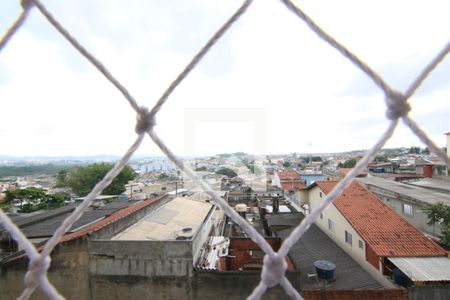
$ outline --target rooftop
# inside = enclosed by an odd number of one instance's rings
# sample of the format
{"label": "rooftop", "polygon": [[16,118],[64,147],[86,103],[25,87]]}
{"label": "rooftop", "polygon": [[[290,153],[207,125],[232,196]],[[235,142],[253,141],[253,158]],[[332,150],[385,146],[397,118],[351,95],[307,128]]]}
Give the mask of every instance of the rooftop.
{"label": "rooftop", "polygon": [[300,180],[300,174],[294,171],[279,171],[281,172],[277,172],[278,176],[279,176],[280,180]]}
{"label": "rooftop", "polygon": [[[359,182],[367,186],[371,186],[370,185],[389,190],[389,191],[409,197],[413,200],[429,204],[435,204],[439,202],[443,202],[450,206],[450,195],[424,188],[427,185],[431,186],[433,185],[438,186],[438,184],[434,183],[436,181],[423,180],[405,183],[389,180],[384,179],[376,177],[367,177],[365,178],[358,179]],[[450,184],[448,181],[447,184]]]}
{"label": "rooftop", "polygon": [[393,258],[388,259],[397,266],[404,274],[408,274],[408,276],[412,281],[417,282],[450,281],[450,259],[447,257],[397,257]]}
{"label": "rooftop", "polygon": [[177,197],[163,206],[152,212],[143,218],[135,224],[112,238],[114,240],[174,240],[182,236],[188,238],[193,236],[200,227],[213,206],[213,203],[193,199],[185,197]]}
{"label": "rooftop", "polygon": [[[341,195],[334,200],[333,204],[341,213],[378,256],[382,256],[397,257],[402,256],[406,257],[417,256],[446,256],[446,251],[440,247],[433,241],[424,236],[420,231],[411,225],[380,200],[373,194],[360,185],[357,181],[353,181],[342,193]],[[327,194],[333,184],[336,185],[338,181],[323,181],[315,183]]]}
{"label": "rooftop", "polygon": [[[12,220],[21,230],[27,238],[43,238],[52,236],[56,230],[62,223],[75,209],[77,205],[70,205],[62,207],[29,216],[25,214],[12,218]],[[116,201],[100,206],[95,209],[91,208],[85,211],[81,217],[76,221],[68,231],[68,233],[74,232],[86,226],[102,219],[124,208],[135,204],[140,201]]]}
{"label": "rooftop", "polygon": [[424,178],[420,180],[408,182],[409,185],[411,185],[425,188],[450,194],[450,177],[444,176],[435,176],[432,178]]}
{"label": "rooftop", "polygon": [[[313,263],[318,260],[327,260],[332,262],[336,265],[335,278],[336,280],[326,283],[325,287],[328,289],[361,289],[384,288],[376,280],[314,224],[313,224],[299,240],[294,245],[289,252],[290,256],[297,268],[301,271],[300,284],[302,289],[322,288],[324,284],[309,280],[307,274],[315,274],[315,270]],[[278,227],[279,230],[272,229],[277,235],[283,239],[287,237],[300,222],[302,218],[302,214],[280,214],[268,216],[268,220],[272,228]]]}
{"label": "rooftop", "polygon": [[291,191],[303,189],[305,188],[305,184],[303,182],[299,181],[297,182],[282,182],[281,185],[282,189],[285,190]]}
{"label": "rooftop", "polygon": [[[340,168],[339,171],[340,175],[345,176],[354,168]],[[363,171],[356,177],[365,177],[367,176],[367,172]],[[390,163],[389,164],[390,166]]]}

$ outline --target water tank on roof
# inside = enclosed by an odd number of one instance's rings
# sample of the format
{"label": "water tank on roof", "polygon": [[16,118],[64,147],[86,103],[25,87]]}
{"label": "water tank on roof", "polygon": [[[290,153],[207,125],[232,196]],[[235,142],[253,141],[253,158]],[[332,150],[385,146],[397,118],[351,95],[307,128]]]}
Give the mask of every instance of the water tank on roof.
{"label": "water tank on roof", "polygon": [[323,260],[319,260],[314,262],[314,266],[318,275],[318,277],[322,279],[329,280],[333,279],[336,267],[337,266],[333,263],[329,261]]}

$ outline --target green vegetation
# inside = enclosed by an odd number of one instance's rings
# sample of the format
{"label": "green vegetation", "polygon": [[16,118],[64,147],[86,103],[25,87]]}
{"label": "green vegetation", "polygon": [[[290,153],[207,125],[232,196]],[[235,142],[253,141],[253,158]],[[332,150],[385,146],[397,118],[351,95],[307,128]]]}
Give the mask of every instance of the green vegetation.
{"label": "green vegetation", "polygon": [[69,173],[67,169],[62,169],[64,170],[60,170],[56,176],[56,182],[57,180],[55,187],[57,188],[68,187]]}
{"label": "green vegetation", "polygon": [[24,189],[18,189],[6,191],[6,199],[2,202],[0,204],[2,208],[8,208],[12,207],[14,203],[19,204],[20,212],[27,213],[42,209],[50,209],[59,207],[64,205],[64,201],[70,199],[69,195],[65,193],[57,193],[53,195],[47,194],[43,189],[31,187]]}
{"label": "green vegetation", "polygon": [[421,152],[421,148],[419,147],[413,147],[415,146],[411,147],[410,148],[408,152],[410,154],[420,154]]}
{"label": "green vegetation", "polygon": [[428,205],[422,210],[426,213],[429,220],[428,225],[441,224],[441,243],[447,247],[450,247],[450,207],[441,202],[433,205]]}
{"label": "green vegetation", "polygon": [[303,156],[299,158],[299,159],[305,163],[310,163],[311,161],[314,162],[322,162],[323,160],[321,156]]}
{"label": "green vegetation", "polygon": [[[83,167],[78,167],[71,173],[67,183],[74,193],[80,196],[86,196],[101,179],[106,175],[108,171],[112,169],[113,164],[107,163],[96,163]],[[125,184],[136,178],[136,174],[127,164],[120,173],[113,180],[109,186],[103,190],[102,194],[107,195],[119,195],[125,191]]]}
{"label": "green vegetation", "polygon": [[230,178],[238,176],[237,175],[237,173],[231,169],[229,168],[223,168],[216,171],[216,174],[224,175],[230,177]]}
{"label": "green vegetation", "polygon": [[354,158],[352,158],[347,160],[342,163],[344,164],[340,163],[338,164],[338,168],[353,168],[356,164],[356,159]]}
{"label": "green vegetation", "polygon": [[196,172],[201,171],[207,171],[207,168],[204,166],[200,167],[197,167],[195,170]]}
{"label": "green vegetation", "polygon": [[289,165],[291,165],[289,161],[285,161],[283,164],[283,166],[286,168],[291,166]]}
{"label": "green vegetation", "polygon": [[159,180],[165,180],[169,178],[169,176],[165,173],[161,173],[158,177]]}
{"label": "green vegetation", "polygon": [[0,166],[0,178],[4,177],[17,176],[21,176],[38,175],[43,174],[52,175],[56,175],[59,171],[68,169],[67,165],[44,164],[42,165],[38,165],[16,166]]}

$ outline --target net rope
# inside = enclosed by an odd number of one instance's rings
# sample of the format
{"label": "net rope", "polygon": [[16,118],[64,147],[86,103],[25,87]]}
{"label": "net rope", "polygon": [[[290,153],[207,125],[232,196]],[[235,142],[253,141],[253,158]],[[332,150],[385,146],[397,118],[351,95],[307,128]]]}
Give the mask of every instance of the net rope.
{"label": "net rope", "polygon": [[36,8],[58,32],[110,81],[122,94],[137,114],[136,128],[137,138],[118,162],[92,190],[85,199],[61,225],[47,242],[40,253],[0,208],[0,223],[24,251],[29,259],[29,264],[24,280],[25,288],[18,299],[29,299],[36,288],[40,288],[49,299],[64,299],[47,278],[47,271],[51,263],[50,254],[66,232],[81,216],[83,212],[91,203],[111,182],[120,172],[147,135],[174,164],[188,177],[206,192],[225,213],[244,230],[247,234],[265,253],[260,282],[247,299],[260,299],[268,288],[280,284],[291,299],[302,299],[301,295],[291,284],[285,275],[287,267],[285,257],[291,248],[316,220],[322,211],[328,207],[352,181],[355,177],[363,171],[392,135],[400,120],[435,154],[450,168],[450,159],[408,115],[411,108],[408,101],[428,76],[439,64],[450,51],[450,41],[423,70],[404,93],[394,90],[373,70],[353,53],[318,26],[304,11],[289,0],[280,0],[284,5],[322,39],[365,73],[383,91],[386,105],[386,116],[389,121],[387,129],[374,145],[355,166],[334,188],[326,197],[324,201],[301,222],[284,241],[276,253],[262,236],[204,181],[196,176],[194,171],[173,153],[158,136],[154,129],[156,116],[174,90],[189,74],[209,51],[247,10],[253,1],[246,0],[206,43],[164,92],[152,109],[141,107],[130,93],[108,70],[105,66],[86,49],[62,26],[39,0],[21,0],[22,10],[0,40],[0,54],[21,27],[25,23],[31,9]]}

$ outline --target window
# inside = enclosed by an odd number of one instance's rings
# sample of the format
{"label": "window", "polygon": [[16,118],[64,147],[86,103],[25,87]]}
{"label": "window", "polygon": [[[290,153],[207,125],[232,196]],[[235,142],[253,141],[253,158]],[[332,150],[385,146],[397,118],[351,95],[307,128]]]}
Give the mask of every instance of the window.
{"label": "window", "polygon": [[321,199],[322,197],[322,192],[319,192],[319,195]]}
{"label": "window", "polygon": [[359,248],[364,249],[364,245],[363,241],[359,240],[358,243]]}
{"label": "window", "polygon": [[320,216],[320,219],[323,219],[323,214],[321,212]]}
{"label": "window", "polygon": [[412,217],[413,213],[413,207],[411,205],[407,204],[404,203],[403,206],[403,213],[406,215],[411,215]]}
{"label": "window", "polygon": [[332,230],[330,231],[335,232],[335,223],[330,219],[328,219],[328,226],[329,230]]}
{"label": "window", "polygon": [[345,242],[349,244],[350,245],[352,245],[352,236],[349,232],[345,231]]}

